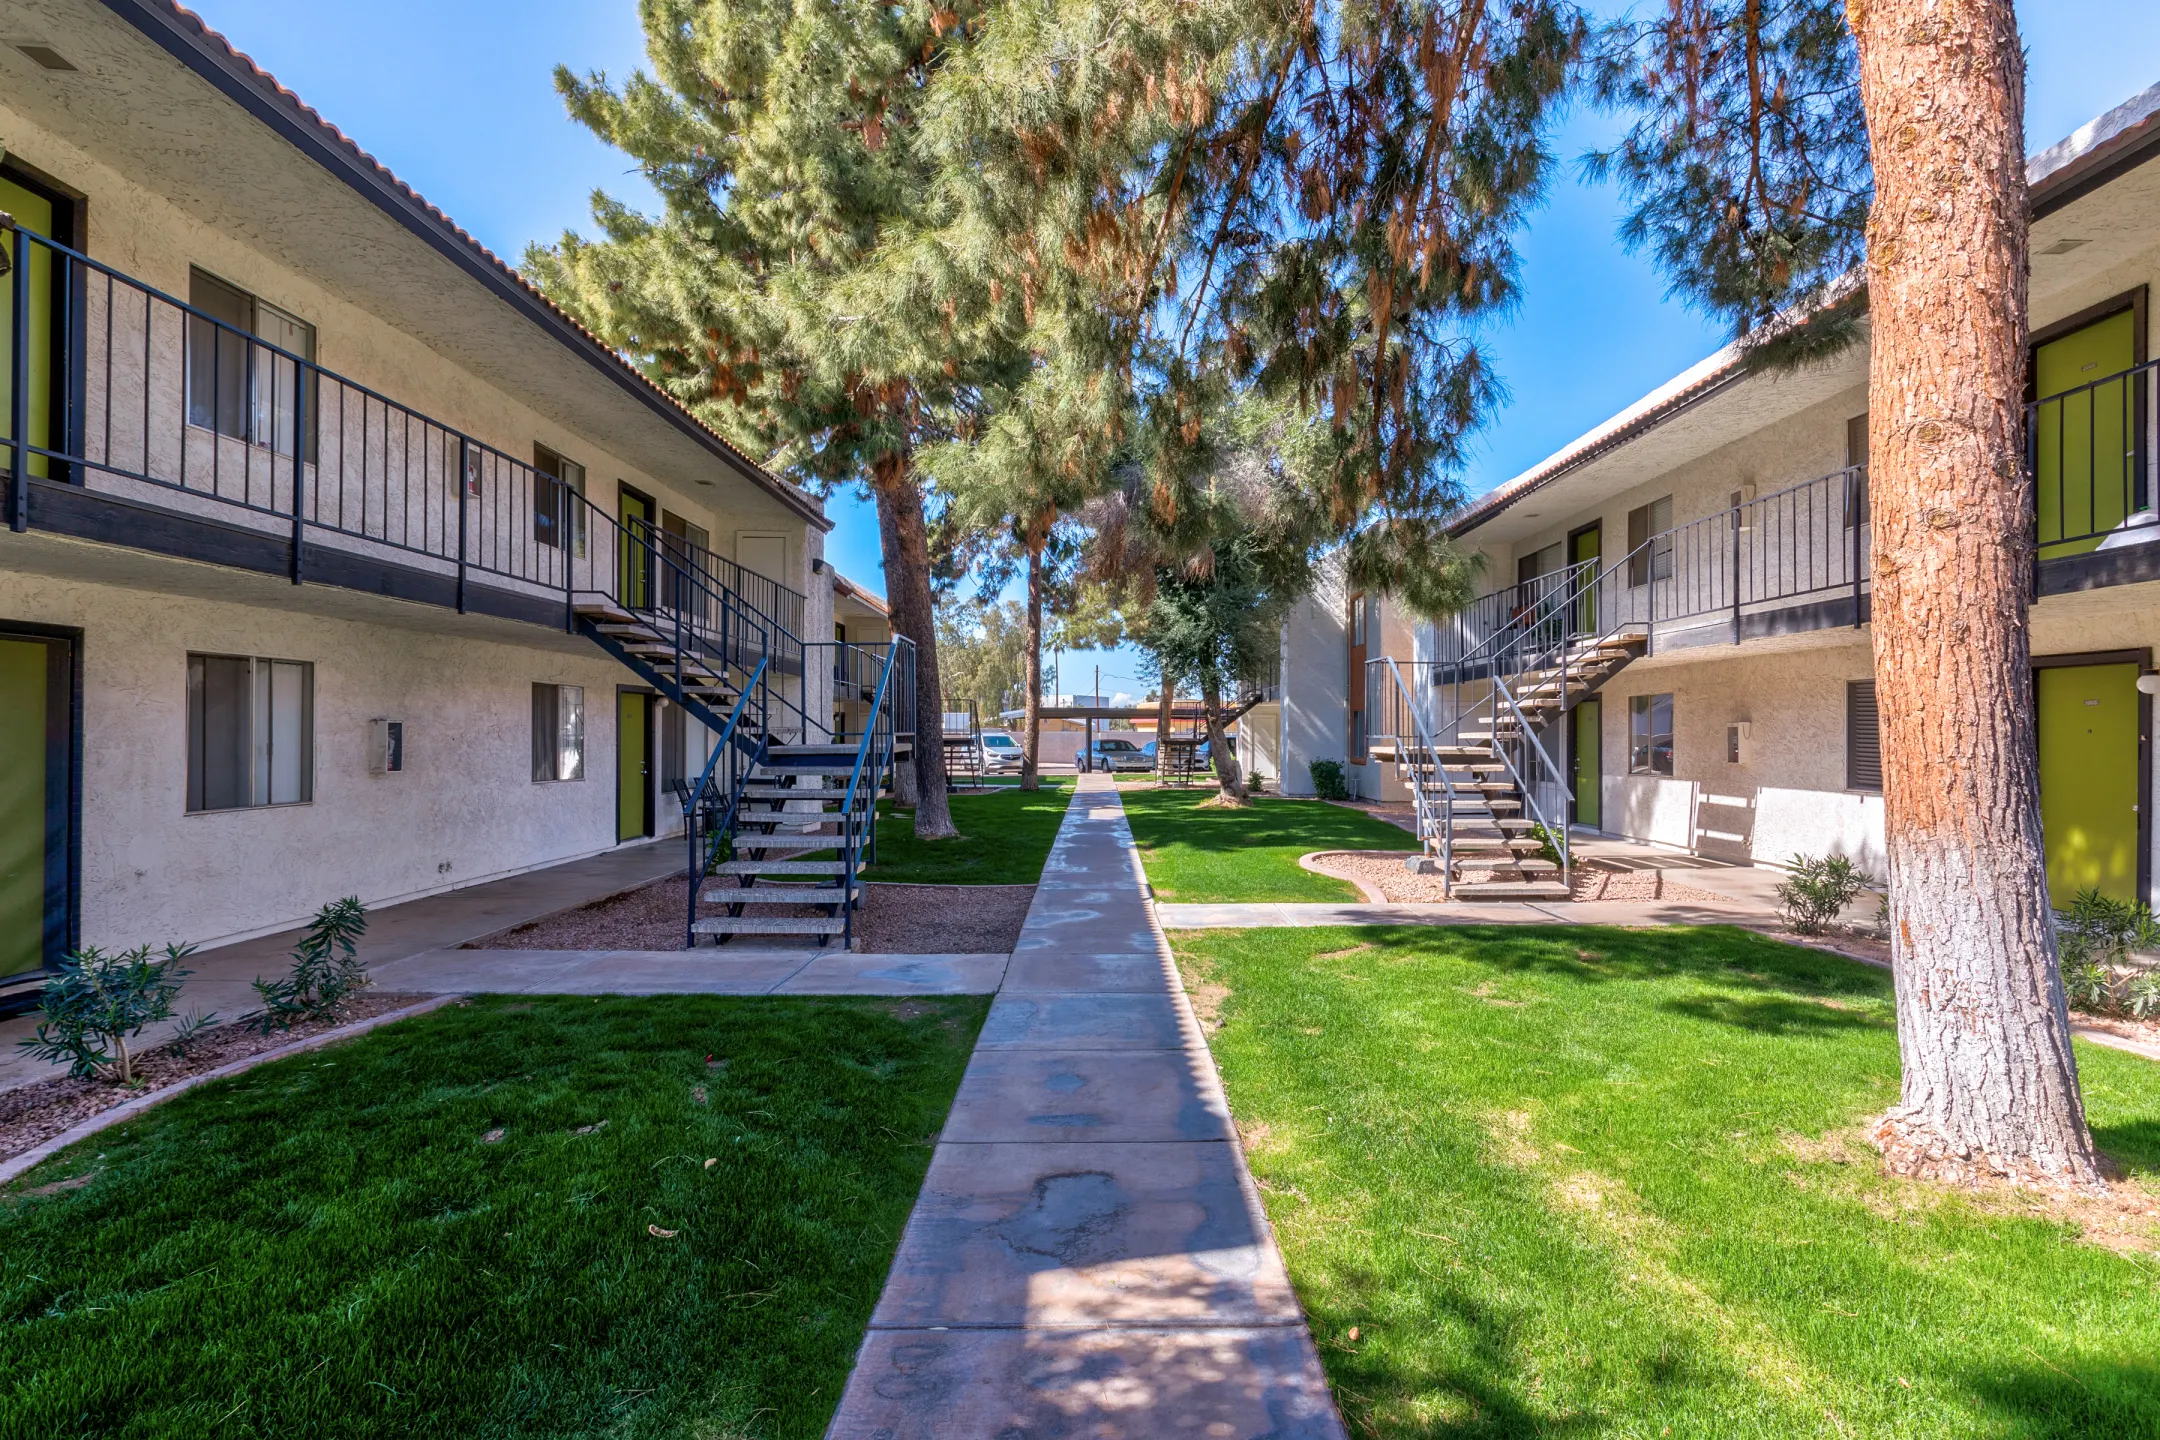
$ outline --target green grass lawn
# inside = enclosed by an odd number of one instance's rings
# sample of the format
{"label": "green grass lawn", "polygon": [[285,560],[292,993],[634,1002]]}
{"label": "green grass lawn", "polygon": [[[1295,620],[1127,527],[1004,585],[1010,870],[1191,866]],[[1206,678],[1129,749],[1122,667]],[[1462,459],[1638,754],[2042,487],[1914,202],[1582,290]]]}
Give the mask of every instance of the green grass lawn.
{"label": "green grass lawn", "polygon": [[[1760,1437],[2160,1436],[2160,1264],[2083,1239],[2072,1225],[1886,1177],[1854,1127],[1896,1100],[1898,1067],[1889,975],[1732,929],[1408,928],[1186,932],[1173,936],[1196,994],[1221,1006],[1212,1044],[1258,1180],[1352,1433],[1377,1436]],[[2079,1059],[2094,1132],[2148,1212],[2160,1202],[2160,1064],[2081,1043]]]}
{"label": "green grass lawn", "polygon": [[[481,998],[193,1091],[63,1154],[13,1185],[0,1210],[0,1436],[819,1436],[837,1401],[985,1010],[985,1000],[784,1000],[683,996],[656,998]],[[88,1184],[26,1199],[21,1192],[87,1176]]]}
{"label": "green grass lawn", "polygon": [[1176,902],[1355,901],[1362,897],[1351,883],[1307,872],[1297,865],[1298,856],[1322,849],[1414,850],[1415,839],[1403,829],[1354,810],[1323,802],[1260,797],[1243,809],[1199,809],[1216,791],[1209,786],[1183,790],[1129,790],[1120,794],[1156,898]]}
{"label": "green grass lawn", "polygon": [[914,810],[896,810],[889,799],[879,801],[877,863],[864,872],[869,881],[958,884],[1037,884],[1074,789],[1071,777],[1044,777],[1039,792],[1021,792],[1016,782],[991,795],[954,795],[949,803],[960,838],[926,843],[914,837]]}

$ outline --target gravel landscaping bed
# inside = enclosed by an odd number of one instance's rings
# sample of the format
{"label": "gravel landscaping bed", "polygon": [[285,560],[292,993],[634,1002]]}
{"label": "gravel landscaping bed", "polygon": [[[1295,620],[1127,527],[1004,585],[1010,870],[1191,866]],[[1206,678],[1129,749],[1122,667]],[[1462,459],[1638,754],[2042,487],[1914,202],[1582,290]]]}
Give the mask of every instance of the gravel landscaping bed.
{"label": "gravel landscaping bed", "polygon": [[[1036,889],[1033,885],[912,885],[869,882],[855,920],[856,950],[861,953],[914,954],[941,953],[1010,953]],[[682,950],[688,897],[686,879],[677,875],[471,943],[469,949],[550,950]],[[775,918],[823,914],[812,906],[763,905],[756,913]],[[789,937],[757,937],[759,949],[788,944]]]}
{"label": "gravel landscaping bed", "polygon": [[425,1000],[427,996],[368,989],[338,1007],[333,1017],[262,1035],[246,1028],[237,1020],[213,1027],[190,1045],[184,1055],[169,1044],[139,1053],[133,1062],[137,1081],[132,1087],[101,1079],[84,1079],[61,1075],[0,1093],[0,1160],[21,1154],[101,1112],[172,1085],[191,1076],[364,1019]]}

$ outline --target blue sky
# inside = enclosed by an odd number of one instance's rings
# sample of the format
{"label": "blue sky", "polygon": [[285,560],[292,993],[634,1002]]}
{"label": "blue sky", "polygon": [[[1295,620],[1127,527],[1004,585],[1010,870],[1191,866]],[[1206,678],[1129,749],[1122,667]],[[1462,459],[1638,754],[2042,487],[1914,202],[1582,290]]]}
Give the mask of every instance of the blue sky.
{"label": "blue sky", "polygon": [[[624,161],[566,118],[549,78],[556,63],[624,75],[644,59],[634,0],[191,0],[204,19],[505,259],[515,262],[527,243],[589,226],[588,195],[602,187],[630,200],[647,193]],[[1614,239],[1619,203],[1609,188],[1582,185],[1570,163],[1523,237],[1523,304],[1480,336],[1512,396],[1476,445],[1466,480],[1474,493],[1517,474],[1717,348],[1724,337],[1676,302],[1647,263],[1621,251]],[[2028,52],[2028,139],[2035,147],[2051,144],[2105,109],[2160,80],[2160,7],[2149,0],[2040,0],[2018,6]],[[836,525],[827,550],[841,571],[875,588],[883,586],[874,512],[859,496],[837,495],[828,504]],[[1066,690],[1085,689],[1100,662],[1104,689],[1144,690],[1130,653],[1066,656]],[[1603,116],[1586,111],[1570,117],[1558,146],[1570,158],[1604,141],[1610,127]]]}

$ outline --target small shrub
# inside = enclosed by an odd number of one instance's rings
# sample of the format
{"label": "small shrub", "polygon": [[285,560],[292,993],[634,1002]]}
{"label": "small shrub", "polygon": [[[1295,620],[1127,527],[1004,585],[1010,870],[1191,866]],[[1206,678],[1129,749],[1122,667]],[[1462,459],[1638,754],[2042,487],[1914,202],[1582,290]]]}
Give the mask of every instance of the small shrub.
{"label": "small shrub", "polygon": [[356,944],[367,928],[364,908],[355,896],[327,903],[306,928],[295,951],[291,971],[281,980],[252,982],[265,1007],[252,1021],[255,1029],[264,1035],[306,1021],[328,1018],[340,1002],[370,983],[364,967],[357,961]]}
{"label": "small shrub", "polygon": [[1775,888],[1778,900],[1787,922],[1795,932],[1807,935],[1821,934],[1874,880],[1856,867],[1848,857],[1833,855],[1820,858],[1797,854],[1791,860],[1791,874]]}
{"label": "small shrub", "polygon": [[189,971],[180,964],[194,947],[166,944],[163,958],[153,959],[148,944],[110,957],[94,946],[67,954],[41,993],[42,1018],[34,1036],[18,1043],[42,1060],[68,1062],[71,1076],[92,1078],[104,1075],[129,1085],[134,1081],[133,1059],[128,1042],[149,1025],[171,1017],[173,1001]]}
{"label": "small shrub", "polygon": [[1534,823],[1528,833],[1528,838],[1533,839],[1539,843],[1541,857],[1556,866],[1562,864],[1562,854],[1556,838],[1552,831],[1542,824]]}
{"label": "small shrub", "polygon": [[1324,800],[1347,800],[1351,796],[1345,780],[1343,762],[1324,759],[1311,761],[1308,766],[1316,796]]}
{"label": "small shrub", "polygon": [[2141,1020],[2160,1016],[2160,974],[2131,966],[2130,951],[2160,949],[2160,924],[2144,904],[2113,899],[2090,887],[2073,898],[2070,908],[2056,919],[2059,956],[2066,999],[2071,1007],[2096,1014],[2122,1014]]}

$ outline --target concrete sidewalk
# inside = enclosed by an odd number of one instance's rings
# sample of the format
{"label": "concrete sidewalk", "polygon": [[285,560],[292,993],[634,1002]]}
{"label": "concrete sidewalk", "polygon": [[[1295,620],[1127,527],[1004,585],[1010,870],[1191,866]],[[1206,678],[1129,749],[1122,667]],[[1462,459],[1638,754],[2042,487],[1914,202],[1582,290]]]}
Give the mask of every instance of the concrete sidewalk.
{"label": "concrete sidewalk", "polygon": [[1007,1437],[1263,1436],[1278,1440],[1342,1440],[1344,1432],[1230,1121],[1215,1072],[1146,899],[1130,832],[1110,778],[1083,775],[945,1129],[829,1434],[832,1440],[1002,1440]]}
{"label": "concrete sidewalk", "polygon": [[[403,988],[384,976],[390,963],[427,952],[446,950],[559,911],[584,905],[683,870],[686,855],[679,841],[666,840],[615,849],[597,855],[373,910],[358,953],[385,989]],[[296,929],[201,951],[186,962],[192,973],[177,1002],[180,1014],[216,1012],[223,1022],[260,1007],[251,981],[286,973],[300,932]],[[65,1073],[65,1067],[33,1059],[16,1044],[34,1033],[38,1017],[35,1011],[0,1022],[0,1092]],[[175,1021],[147,1028],[135,1049],[158,1045],[174,1031]]]}
{"label": "concrete sidewalk", "polygon": [[1161,903],[1154,909],[1165,930],[1376,925],[1599,925],[1628,926],[1739,924],[1757,926],[1774,923],[1775,912],[1740,899],[1715,903],[1679,901],[1626,901],[1450,903]]}
{"label": "concrete sidewalk", "polygon": [[925,995],[991,994],[998,990],[1010,957],[1004,954],[864,954],[837,950],[739,948],[731,946],[682,951],[435,950],[372,967],[373,980],[384,989],[417,994],[518,993],[524,994]]}

